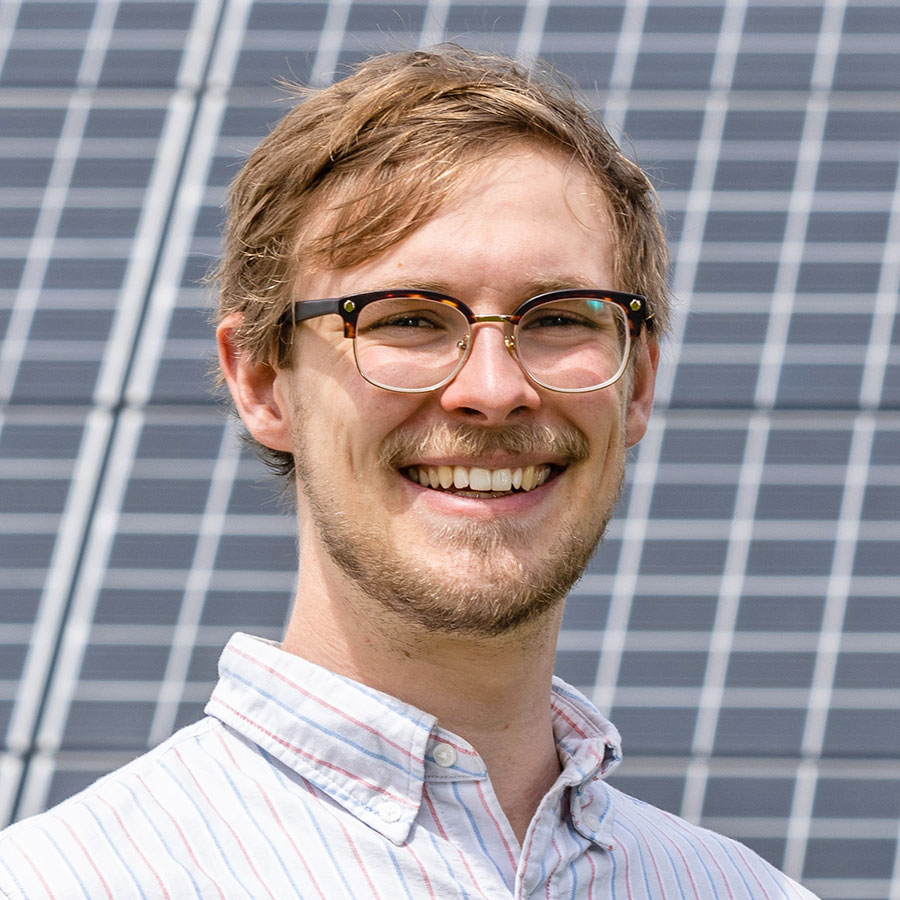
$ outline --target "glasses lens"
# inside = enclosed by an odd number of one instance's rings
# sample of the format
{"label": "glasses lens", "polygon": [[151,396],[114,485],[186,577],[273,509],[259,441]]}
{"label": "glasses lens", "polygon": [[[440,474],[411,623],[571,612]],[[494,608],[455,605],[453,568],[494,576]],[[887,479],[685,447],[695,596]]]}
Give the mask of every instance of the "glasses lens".
{"label": "glasses lens", "polygon": [[626,312],[617,304],[603,299],[576,298],[550,301],[528,311],[519,322],[516,340],[517,352],[522,365],[536,381],[550,388],[565,391],[575,391],[599,388],[615,381],[624,371],[630,347],[630,331]]}
{"label": "glasses lens", "polygon": [[385,298],[366,305],[359,314],[354,345],[359,372],[370,382],[386,388],[402,390],[421,390],[436,386],[455,373],[463,356],[468,326],[465,316],[452,305],[413,296]]}

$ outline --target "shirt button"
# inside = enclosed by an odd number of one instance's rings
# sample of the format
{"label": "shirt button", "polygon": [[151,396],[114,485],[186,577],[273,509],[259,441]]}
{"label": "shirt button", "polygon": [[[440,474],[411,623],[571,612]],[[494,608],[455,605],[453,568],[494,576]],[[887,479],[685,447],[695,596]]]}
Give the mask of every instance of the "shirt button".
{"label": "shirt button", "polygon": [[584,816],[584,823],[588,830],[595,831],[599,828],[601,823],[599,818],[594,814],[590,813]]}
{"label": "shirt button", "polygon": [[402,813],[399,804],[389,801],[383,804],[380,808],[379,813],[383,821],[387,823],[392,823],[397,822],[400,818]]}
{"label": "shirt button", "polygon": [[457,761],[457,752],[452,745],[445,743],[440,743],[435,746],[432,753],[435,763],[442,767],[450,767]]}

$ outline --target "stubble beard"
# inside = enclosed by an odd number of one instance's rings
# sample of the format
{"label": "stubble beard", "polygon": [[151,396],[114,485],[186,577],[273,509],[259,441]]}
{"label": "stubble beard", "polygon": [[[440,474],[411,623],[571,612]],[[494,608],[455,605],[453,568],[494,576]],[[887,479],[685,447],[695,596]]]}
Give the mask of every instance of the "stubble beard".
{"label": "stubble beard", "polygon": [[560,604],[581,575],[605,532],[623,483],[624,451],[617,453],[617,471],[607,472],[608,485],[597,485],[597,505],[586,521],[565,524],[554,536],[536,534],[534,527],[514,520],[470,521],[433,527],[426,540],[445,559],[453,559],[452,574],[447,567],[431,567],[394,544],[384,531],[363,529],[341,509],[340,496],[335,496],[317,479],[300,433],[295,435],[297,479],[313,519],[311,523],[333,563],[351,580],[359,591],[399,622],[436,633],[488,637],[509,633],[546,615]]}

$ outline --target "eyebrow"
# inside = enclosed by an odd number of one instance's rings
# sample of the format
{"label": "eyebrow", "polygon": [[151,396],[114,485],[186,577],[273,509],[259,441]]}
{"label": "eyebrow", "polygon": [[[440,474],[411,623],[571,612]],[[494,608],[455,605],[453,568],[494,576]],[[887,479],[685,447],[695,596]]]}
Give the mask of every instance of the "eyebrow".
{"label": "eyebrow", "polygon": [[[589,279],[572,275],[537,275],[515,284],[516,291],[522,301],[551,291],[584,288],[614,290],[611,284],[593,284]],[[449,282],[440,279],[420,278],[413,277],[389,283],[384,286],[383,290],[395,290],[410,289],[427,290],[464,300],[464,297],[456,297],[456,293]]]}

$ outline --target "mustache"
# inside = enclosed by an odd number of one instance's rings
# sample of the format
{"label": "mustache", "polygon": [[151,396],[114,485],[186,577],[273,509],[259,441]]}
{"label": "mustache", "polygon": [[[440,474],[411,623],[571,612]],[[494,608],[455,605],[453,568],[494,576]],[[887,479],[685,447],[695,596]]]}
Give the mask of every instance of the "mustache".
{"label": "mustache", "polygon": [[562,456],[574,461],[584,460],[589,454],[589,441],[581,430],[571,425],[551,426],[518,423],[499,428],[487,428],[468,424],[452,425],[444,423],[421,428],[412,427],[397,429],[387,437],[380,448],[379,461],[383,467],[391,469],[401,468],[427,455],[464,458],[498,452],[514,455],[526,454]]}

